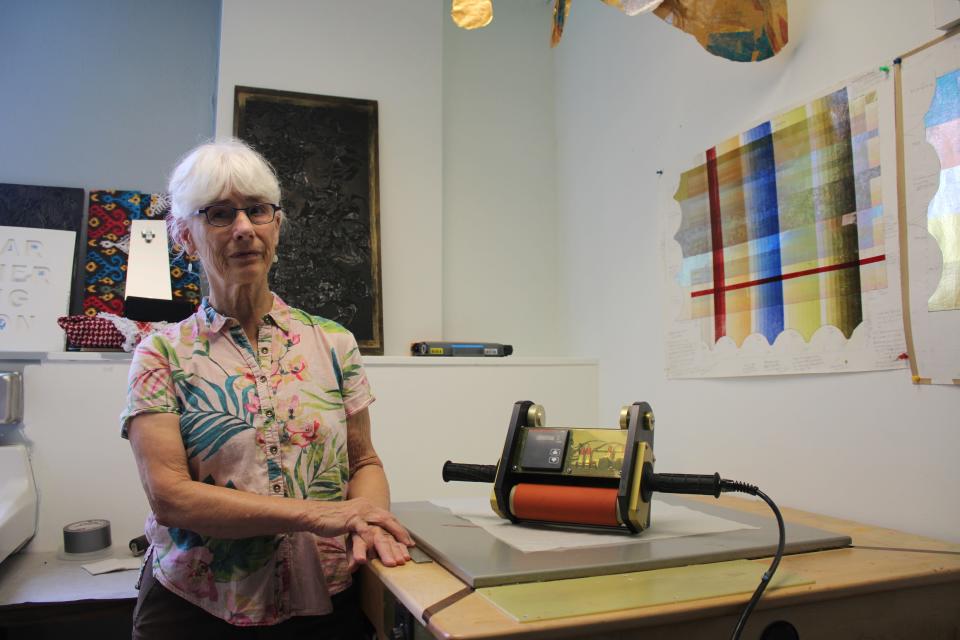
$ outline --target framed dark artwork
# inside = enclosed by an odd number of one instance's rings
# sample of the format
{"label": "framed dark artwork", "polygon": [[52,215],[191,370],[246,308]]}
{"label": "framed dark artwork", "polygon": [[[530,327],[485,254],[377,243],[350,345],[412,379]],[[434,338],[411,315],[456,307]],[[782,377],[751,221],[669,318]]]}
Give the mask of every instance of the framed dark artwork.
{"label": "framed dark artwork", "polygon": [[275,167],[281,184],[283,209],[287,218],[278,249],[279,261],[271,271],[271,289],[290,305],[340,323],[354,334],[363,354],[383,354],[382,305],[379,229],[378,148],[378,106],[376,101],[288,92],[237,86],[235,90],[234,134],[260,152]]}
{"label": "framed dark artwork", "polygon": [[[84,204],[84,189],[78,188],[8,184],[0,184],[0,226],[23,227],[72,231],[76,233],[74,274],[82,272],[82,260]],[[80,308],[81,288],[75,287],[71,293],[70,313],[78,313]]]}

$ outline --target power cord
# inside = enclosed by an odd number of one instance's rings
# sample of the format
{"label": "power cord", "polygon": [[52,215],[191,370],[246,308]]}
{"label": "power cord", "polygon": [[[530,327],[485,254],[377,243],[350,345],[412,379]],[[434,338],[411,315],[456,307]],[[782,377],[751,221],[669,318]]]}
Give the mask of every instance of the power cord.
{"label": "power cord", "polygon": [[721,479],[719,474],[707,475],[679,474],[663,474],[653,473],[645,469],[645,477],[640,486],[646,484],[645,499],[649,500],[649,492],[653,492],[710,495],[719,498],[720,493],[735,492],[745,493],[759,497],[772,509],[777,520],[779,535],[778,547],[770,567],[763,575],[751,598],[742,613],[731,636],[731,640],[739,640],[749,617],[773,577],[783,555],[785,544],[785,526],[781,513],[772,499],[753,485],[733,480]]}
{"label": "power cord", "polygon": [[721,480],[721,490],[725,492],[744,492],[759,497],[768,504],[776,516],[779,532],[778,547],[771,565],[763,575],[749,602],[743,611],[731,636],[732,640],[739,640],[747,620],[773,576],[783,555],[785,543],[785,525],[781,514],[776,504],[764,493],[754,486],[734,481]]}

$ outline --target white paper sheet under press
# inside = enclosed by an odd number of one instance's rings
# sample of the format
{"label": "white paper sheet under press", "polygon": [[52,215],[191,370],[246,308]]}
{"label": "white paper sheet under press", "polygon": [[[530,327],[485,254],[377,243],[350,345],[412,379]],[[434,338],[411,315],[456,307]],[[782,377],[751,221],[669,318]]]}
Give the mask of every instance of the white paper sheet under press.
{"label": "white paper sheet under press", "polygon": [[[579,548],[623,543],[625,534],[586,531],[581,532],[530,525],[516,525],[494,514],[486,498],[465,498],[461,499],[439,499],[430,501],[433,505],[446,509],[480,527],[500,540],[524,552],[548,551],[567,548]],[[758,528],[754,526],[708,514],[682,506],[672,505],[654,498],[652,505],[652,525],[637,538],[644,541]]]}

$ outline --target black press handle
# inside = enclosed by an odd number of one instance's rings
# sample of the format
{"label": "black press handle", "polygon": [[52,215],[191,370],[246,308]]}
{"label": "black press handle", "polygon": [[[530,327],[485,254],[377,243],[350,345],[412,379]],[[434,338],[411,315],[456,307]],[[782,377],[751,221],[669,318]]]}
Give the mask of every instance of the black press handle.
{"label": "black press handle", "polygon": [[448,461],[443,464],[442,475],[444,482],[455,481],[492,483],[496,480],[496,465],[487,465],[456,463]]}
{"label": "black press handle", "polygon": [[652,473],[650,479],[649,488],[653,491],[665,493],[707,495],[719,496],[721,492],[721,479],[719,474],[707,475],[681,474],[670,474]]}

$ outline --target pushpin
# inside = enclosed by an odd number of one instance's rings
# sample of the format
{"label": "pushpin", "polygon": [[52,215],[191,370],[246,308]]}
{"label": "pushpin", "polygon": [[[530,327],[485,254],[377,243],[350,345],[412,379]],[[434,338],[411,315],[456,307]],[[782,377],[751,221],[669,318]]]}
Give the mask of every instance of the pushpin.
{"label": "pushpin", "polygon": [[890,71],[890,67],[885,65],[879,67],[879,70],[885,73],[889,73]]}

